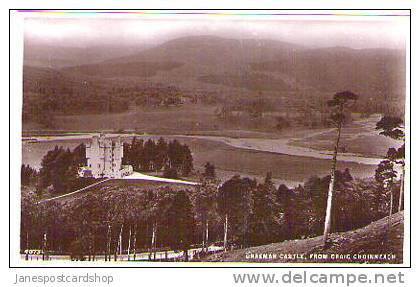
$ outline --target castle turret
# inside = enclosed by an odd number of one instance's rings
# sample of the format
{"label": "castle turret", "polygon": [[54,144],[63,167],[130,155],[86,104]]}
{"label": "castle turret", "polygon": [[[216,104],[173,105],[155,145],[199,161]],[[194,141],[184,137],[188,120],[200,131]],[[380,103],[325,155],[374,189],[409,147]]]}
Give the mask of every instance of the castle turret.
{"label": "castle turret", "polygon": [[84,177],[86,173],[95,178],[120,178],[132,172],[132,168],[127,166],[122,166],[123,152],[123,144],[120,137],[114,138],[107,137],[104,133],[99,136],[93,136],[90,144],[86,145],[86,150],[87,166],[82,168],[79,174]]}

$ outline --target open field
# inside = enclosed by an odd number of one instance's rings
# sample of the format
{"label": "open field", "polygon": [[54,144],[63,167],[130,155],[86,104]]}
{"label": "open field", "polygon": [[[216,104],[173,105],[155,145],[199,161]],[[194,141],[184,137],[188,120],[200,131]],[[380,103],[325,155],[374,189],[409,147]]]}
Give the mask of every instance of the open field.
{"label": "open field", "polygon": [[[86,189],[82,188],[80,192],[74,192],[69,194],[65,194],[52,199],[53,200],[62,204],[71,204],[75,202],[89,193],[118,192],[130,190],[141,192],[148,190],[152,190],[158,187],[167,187],[173,190],[190,190],[194,189],[194,185],[190,185],[179,183],[170,183],[161,181],[147,180],[138,180],[130,179],[126,180],[122,179],[107,179],[91,187]],[[50,201],[49,199],[44,202]]]}
{"label": "open field", "polygon": [[[176,107],[166,107],[144,108],[133,106],[129,111],[120,113],[114,113],[71,115],[59,115],[55,116],[53,126],[50,130],[55,129],[69,131],[85,131],[89,132],[101,130],[112,131],[136,131],[141,133],[170,134],[190,134],[203,133],[223,135],[232,135],[232,130],[241,131],[238,135],[259,133],[271,133],[275,132],[275,116],[267,114],[264,118],[251,119],[246,115],[240,115],[228,121],[218,119],[215,113],[217,106],[213,106],[198,104],[187,104]],[[33,129],[38,129],[36,125],[24,123],[24,131],[30,132]],[[223,133],[230,130],[227,134]]]}
{"label": "open field", "polygon": [[[342,131],[340,144],[341,150],[345,150],[346,153],[353,153],[366,156],[383,157],[386,153],[389,147],[398,147],[403,143],[400,141],[394,140],[384,136],[379,135],[379,131],[375,130],[376,122],[380,121],[381,115],[373,115],[366,119],[361,119],[353,122],[349,125],[344,127]],[[332,146],[332,141],[336,136],[336,132],[334,129],[324,130],[324,131],[292,140],[289,144],[302,147],[307,147],[318,150],[331,150]]]}

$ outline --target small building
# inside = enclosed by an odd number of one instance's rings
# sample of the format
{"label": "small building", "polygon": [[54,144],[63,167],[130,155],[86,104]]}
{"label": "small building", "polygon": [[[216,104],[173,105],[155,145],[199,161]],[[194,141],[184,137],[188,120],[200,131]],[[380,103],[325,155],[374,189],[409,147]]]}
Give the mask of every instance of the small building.
{"label": "small building", "polygon": [[105,136],[104,134],[100,134],[100,136],[94,136],[89,144],[86,145],[86,152],[87,166],[81,167],[79,170],[79,176],[83,177],[106,178],[121,178],[130,174],[133,173],[133,168],[129,165],[122,165],[123,153],[123,144],[120,137],[113,138]]}

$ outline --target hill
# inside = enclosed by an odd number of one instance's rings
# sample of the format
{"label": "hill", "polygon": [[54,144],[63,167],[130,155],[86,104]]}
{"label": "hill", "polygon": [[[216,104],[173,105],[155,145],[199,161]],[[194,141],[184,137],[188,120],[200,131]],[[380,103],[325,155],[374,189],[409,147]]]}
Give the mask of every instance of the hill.
{"label": "hill", "polygon": [[249,91],[266,90],[289,90],[287,83],[283,83],[282,79],[271,74],[254,71],[250,68],[250,62],[273,61],[280,58],[286,57],[302,47],[296,45],[273,40],[239,39],[228,39],[212,36],[194,36],[192,37],[184,37],[172,40],[155,47],[127,56],[117,58],[93,64],[76,66],[63,69],[63,71],[76,75],[93,75],[111,78],[133,77],[144,78],[152,82],[162,82],[170,84],[175,84],[179,87],[187,89],[196,89],[200,87],[211,92],[215,87],[227,91],[243,87]]}
{"label": "hill", "polygon": [[[307,48],[282,41],[251,39],[228,39],[212,36],[190,36],[172,40],[151,48],[143,47],[124,49],[119,54],[116,48],[98,48],[96,55],[93,48],[67,52],[61,47],[51,47],[29,46],[25,48],[25,65],[35,65],[39,67],[53,67],[66,74],[83,79],[87,77],[117,79],[135,78],[137,83],[145,80],[156,83],[163,83],[189,89],[226,92],[239,91],[257,93],[264,91],[275,92],[307,91],[330,92],[347,89],[370,96],[390,100],[396,94],[401,97],[405,91],[405,51],[386,49],[355,49],[339,47],[321,48]],[[65,64],[50,64],[62,62],[63,54],[66,54]]]}
{"label": "hill", "polygon": [[[94,194],[102,194],[103,196],[111,194],[126,192],[135,192],[140,193],[160,188],[175,191],[186,190],[190,190],[194,189],[194,185],[189,184],[185,184],[186,181],[170,182],[171,178],[167,183],[167,179],[159,180],[159,178],[155,178],[151,175],[149,179],[131,179],[140,173],[136,173],[136,175],[132,175],[131,178],[125,179],[112,179],[98,180],[94,183],[88,186],[69,193],[52,196],[48,196],[39,202],[45,202],[52,201],[70,207],[78,202],[85,197]],[[142,176],[146,176],[143,173]]]}
{"label": "hill", "polygon": [[[55,128],[60,128],[59,122],[50,119],[71,115],[121,113],[150,108],[187,106],[187,110],[206,108],[211,119],[202,125],[221,126],[228,124],[230,129],[244,128],[233,122],[232,116],[243,116],[235,121],[244,123],[246,131],[252,128],[261,129],[255,122],[264,122],[260,116],[269,115],[265,119],[270,124],[262,124],[270,129],[274,128],[277,115],[288,116],[299,125],[322,125],[322,115],[326,110],[324,103],[334,93],[341,90],[350,90],[360,96],[354,112],[367,113],[396,112],[403,115],[405,90],[405,51],[386,49],[355,49],[339,47],[321,48],[308,48],[280,41],[252,39],[228,39],[212,36],[192,36],[175,39],[151,48],[140,48],[128,56],[123,52],[111,51],[113,58],[101,62],[94,56],[91,61],[83,60],[88,56],[73,61],[75,65],[70,65],[71,57],[66,59],[66,67],[45,69],[50,60],[44,59],[42,65],[27,67],[35,62],[24,59],[24,123],[36,122],[50,128],[53,123],[57,123]],[[61,53],[48,51],[35,53],[48,55],[53,58]],[[308,124],[307,120],[307,114],[313,115]],[[233,114],[225,114],[220,111],[231,111]],[[24,54],[31,54],[30,49]]]}
{"label": "hill", "polygon": [[[345,89],[352,89],[356,92],[379,92],[384,94],[404,91],[405,79],[405,56],[403,51],[384,49],[355,49],[339,47],[323,48],[308,48],[280,41],[251,39],[228,39],[212,36],[196,36],[179,38],[129,56],[121,57],[90,65],[82,65],[64,69],[65,71],[85,75],[95,74],[99,76],[138,76],[170,81],[176,79],[181,82],[195,81],[202,84],[206,83],[228,87],[243,87],[248,90],[257,91],[265,90],[272,91],[288,91],[296,89],[313,89],[321,91],[333,91]],[[157,68],[152,72],[151,65]]]}
{"label": "hill", "polygon": [[232,65],[239,65],[254,61],[261,61],[274,60],[281,54],[285,55],[292,52],[303,48],[297,45],[281,41],[252,39],[231,39],[212,36],[187,36],[168,41],[156,47],[151,48],[132,55],[106,61],[106,63],[126,63],[144,61],[149,61],[152,59],[163,61],[178,61],[186,63],[191,63],[214,66],[215,64],[222,65],[218,68],[227,69]]}
{"label": "hill", "polygon": [[60,44],[42,43],[25,39],[24,46],[24,62],[26,66],[41,67],[59,69],[66,67],[82,65],[100,62],[125,55],[129,55],[150,47],[145,44],[141,47],[137,46],[132,46],[120,45],[117,43],[113,45],[79,46],[64,46]]}
{"label": "hill", "polygon": [[[203,259],[202,261],[237,262],[296,262],[349,263],[402,263],[403,257],[403,241],[404,227],[403,212],[399,212],[391,216],[391,228],[388,234],[388,217],[382,219],[372,223],[366,227],[351,231],[332,234],[330,246],[324,249],[322,245],[322,236],[301,240],[294,240],[249,248],[216,254]],[[367,259],[362,256],[377,254],[395,254],[395,257],[388,260],[374,259]],[[298,255],[302,255],[302,258],[290,259],[278,258],[282,255]],[[261,259],[260,257],[264,255],[273,255],[277,255],[277,259]],[[350,259],[341,258],[331,259],[338,254],[343,256],[350,254]],[[362,257],[355,260],[354,256]]]}
{"label": "hill", "polygon": [[385,96],[385,94],[400,93],[404,93],[405,77],[405,55],[401,51],[384,49],[354,49],[339,47],[330,47],[332,48],[312,49],[307,49],[298,51],[290,57],[284,59],[280,61],[253,63],[252,68],[257,71],[262,72],[271,72],[278,74],[295,75],[298,86],[310,87],[316,90],[325,91],[351,90],[357,93],[374,93],[375,96]]}

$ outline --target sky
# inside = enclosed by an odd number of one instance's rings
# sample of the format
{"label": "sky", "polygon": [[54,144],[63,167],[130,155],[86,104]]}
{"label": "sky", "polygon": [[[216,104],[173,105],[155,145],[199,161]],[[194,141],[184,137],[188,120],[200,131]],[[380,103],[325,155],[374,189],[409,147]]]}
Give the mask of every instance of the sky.
{"label": "sky", "polygon": [[76,18],[50,18],[42,17],[25,19],[25,41],[38,44],[53,44],[63,46],[82,46],[80,47],[103,45],[142,45],[153,46],[178,37],[201,35],[212,35],[227,38],[243,38],[268,39],[284,41],[311,47],[322,47],[341,46],[359,49],[364,48],[382,48],[405,49],[405,40],[408,30],[408,23],[404,17],[390,17],[386,18],[364,17],[366,19],[343,17],[333,17],[327,20],[288,20],[258,19],[248,16],[248,18],[239,18],[207,17],[188,19],[176,17],[168,18],[90,18],[86,17]]}

